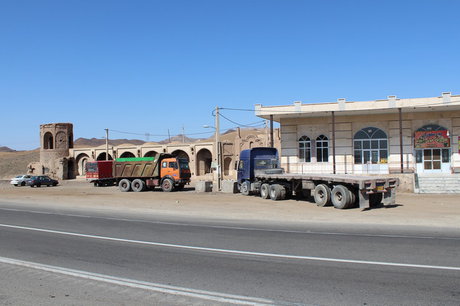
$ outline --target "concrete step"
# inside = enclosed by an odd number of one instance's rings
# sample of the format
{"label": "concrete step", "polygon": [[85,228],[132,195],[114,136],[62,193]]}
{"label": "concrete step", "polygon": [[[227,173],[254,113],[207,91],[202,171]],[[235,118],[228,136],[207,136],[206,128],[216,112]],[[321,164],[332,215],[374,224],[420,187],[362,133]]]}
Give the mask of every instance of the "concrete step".
{"label": "concrete step", "polygon": [[460,193],[460,175],[444,174],[425,174],[423,175],[418,175],[418,187],[419,193]]}

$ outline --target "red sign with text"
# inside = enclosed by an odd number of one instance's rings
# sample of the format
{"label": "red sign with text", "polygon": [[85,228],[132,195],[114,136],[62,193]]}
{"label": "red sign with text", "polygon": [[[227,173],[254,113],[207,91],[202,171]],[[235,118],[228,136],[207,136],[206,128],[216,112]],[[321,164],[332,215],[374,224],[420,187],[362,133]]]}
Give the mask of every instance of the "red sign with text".
{"label": "red sign with text", "polygon": [[448,130],[440,130],[438,131],[419,131],[415,132],[415,138],[414,140],[415,148],[446,148],[450,147],[450,139],[448,135]]}

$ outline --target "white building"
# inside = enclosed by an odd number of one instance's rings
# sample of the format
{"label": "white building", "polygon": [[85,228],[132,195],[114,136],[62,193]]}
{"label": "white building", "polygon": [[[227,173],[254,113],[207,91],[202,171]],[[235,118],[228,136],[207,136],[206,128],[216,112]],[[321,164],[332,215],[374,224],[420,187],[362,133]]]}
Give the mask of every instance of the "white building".
{"label": "white building", "polygon": [[283,106],[268,106],[256,105],[255,110],[257,116],[279,122],[281,130],[281,163],[287,172],[296,173],[384,174],[408,173],[407,177],[414,177],[413,173],[419,174],[442,174],[447,175],[460,172],[459,138],[460,134],[460,96],[445,92],[440,97],[407,99],[400,99],[395,96],[390,96],[386,99],[371,101],[353,102],[342,99],[332,103],[303,104],[299,102]]}

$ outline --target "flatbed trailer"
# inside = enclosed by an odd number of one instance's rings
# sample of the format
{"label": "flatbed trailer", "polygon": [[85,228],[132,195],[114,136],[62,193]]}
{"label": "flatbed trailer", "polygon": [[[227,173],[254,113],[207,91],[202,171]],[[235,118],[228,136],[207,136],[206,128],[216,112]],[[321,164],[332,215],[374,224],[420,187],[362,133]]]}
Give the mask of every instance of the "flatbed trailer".
{"label": "flatbed trailer", "polygon": [[[307,191],[313,195],[317,204],[321,206],[326,206],[329,189],[331,194],[330,197],[336,197],[335,201],[343,205],[334,205],[338,208],[347,208],[358,204],[360,208],[368,208],[373,205],[377,205],[381,203],[385,205],[395,204],[395,194],[396,188],[399,184],[398,178],[390,178],[375,176],[343,175],[331,174],[259,174],[255,173],[255,185],[260,185],[259,189],[264,184],[280,184],[289,190],[297,193]],[[347,191],[351,193],[350,197],[349,204],[345,204],[347,196],[343,193]],[[346,189],[345,191],[340,187],[334,191],[337,186],[342,186]]]}
{"label": "flatbed trailer", "polygon": [[291,196],[313,196],[315,203],[319,206],[328,206],[332,205],[336,208],[343,209],[358,206],[362,208],[368,208],[372,206],[395,204],[395,196],[396,188],[399,184],[399,179],[382,176],[369,176],[338,174],[306,174],[284,173],[284,169],[280,168],[277,150],[273,148],[254,148],[241,151],[238,167],[238,180],[240,192],[245,195],[256,194],[265,199],[281,200]]}

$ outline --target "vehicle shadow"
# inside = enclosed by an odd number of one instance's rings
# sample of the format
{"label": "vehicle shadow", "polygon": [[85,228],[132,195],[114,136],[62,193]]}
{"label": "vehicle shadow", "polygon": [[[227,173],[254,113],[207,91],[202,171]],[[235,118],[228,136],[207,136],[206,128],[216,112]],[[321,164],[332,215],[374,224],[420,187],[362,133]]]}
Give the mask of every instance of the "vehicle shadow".
{"label": "vehicle shadow", "polygon": [[389,204],[387,205],[381,204],[377,205],[374,205],[368,208],[365,208],[361,210],[364,211],[368,211],[376,209],[388,209],[400,207],[405,205],[401,204]]}

